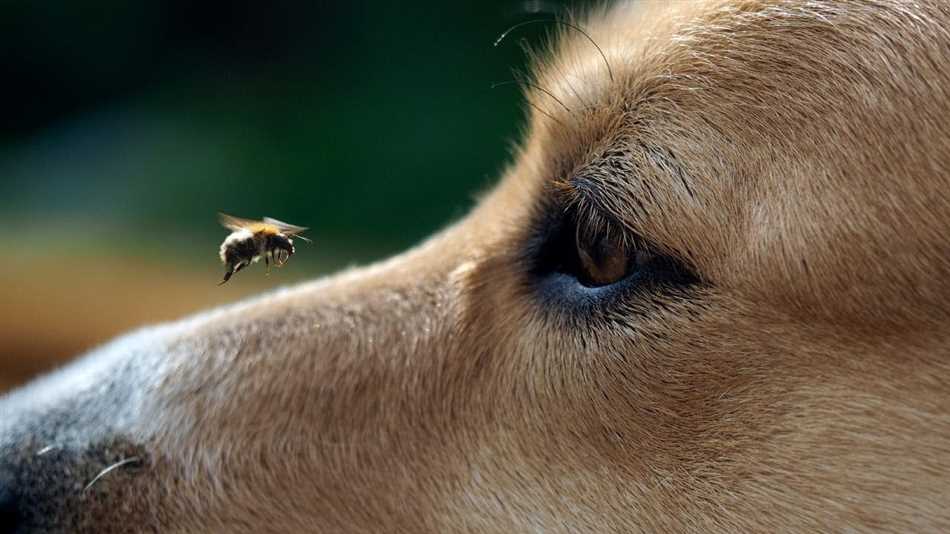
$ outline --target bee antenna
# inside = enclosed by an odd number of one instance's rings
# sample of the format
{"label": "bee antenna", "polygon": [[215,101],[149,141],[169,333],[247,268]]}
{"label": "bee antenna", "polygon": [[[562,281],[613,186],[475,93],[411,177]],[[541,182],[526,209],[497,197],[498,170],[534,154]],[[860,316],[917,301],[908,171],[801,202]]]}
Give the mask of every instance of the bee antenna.
{"label": "bee antenna", "polygon": [[293,237],[295,237],[300,239],[308,243],[312,243],[312,240],[304,236],[300,235],[297,235]]}

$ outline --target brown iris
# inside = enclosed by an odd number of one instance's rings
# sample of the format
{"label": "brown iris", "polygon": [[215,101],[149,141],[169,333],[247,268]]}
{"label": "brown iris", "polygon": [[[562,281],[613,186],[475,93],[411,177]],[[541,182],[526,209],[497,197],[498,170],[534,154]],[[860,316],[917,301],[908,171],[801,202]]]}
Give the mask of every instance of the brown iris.
{"label": "brown iris", "polygon": [[602,286],[614,283],[624,278],[629,272],[632,266],[629,248],[621,233],[607,228],[600,232],[589,232],[582,230],[582,225],[578,225],[575,234],[575,244],[584,284],[595,286]]}

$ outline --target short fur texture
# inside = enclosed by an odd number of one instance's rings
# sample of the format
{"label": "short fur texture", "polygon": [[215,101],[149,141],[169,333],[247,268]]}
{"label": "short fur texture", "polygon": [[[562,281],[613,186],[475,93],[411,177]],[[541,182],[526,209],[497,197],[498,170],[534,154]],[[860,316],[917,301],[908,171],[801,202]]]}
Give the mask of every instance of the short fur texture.
{"label": "short fur texture", "polygon": [[[26,531],[157,532],[934,532],[950,530],[950,97],[950,8],[944,1],[846,0],[833,1],[742,1],[623,3],[575,20],[603,49],[607,62],[581,34],[566,29],[537,65],[528,95],[532,111],[524,143],[500,183],[468,217],[416,248],[390,260],[124,337],[79,362],[2,400],[0,490]],[[675,291],[639,290],[605,304],[592,299],[578,308],[540,297],[526,262],[537,229],[561,194],[586,207],[579,216],[595,226],[607,221],[692,267],[701,282]],[[137,458],[85,487],[104,468],[128,458]]]}

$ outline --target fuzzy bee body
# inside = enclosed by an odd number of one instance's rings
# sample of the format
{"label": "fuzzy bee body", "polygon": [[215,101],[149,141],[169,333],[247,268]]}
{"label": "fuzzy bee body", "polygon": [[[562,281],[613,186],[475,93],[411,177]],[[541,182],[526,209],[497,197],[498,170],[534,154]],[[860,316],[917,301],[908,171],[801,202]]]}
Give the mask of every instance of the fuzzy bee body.
{"label": "fuzzy bee body", "polygon": [[233,231],[225,239],[220,248],[219,255],[227,270],[219,285],[228,281],[234,273],[263,258],[268,266],[272,262],[279,267],[283,266],[295,252],[292,237],[306,238],[299,234],[308,228],[288,224],[271,218],[266,217],[261,221],[242,219],[221,213],[220,218],[222,225]]}

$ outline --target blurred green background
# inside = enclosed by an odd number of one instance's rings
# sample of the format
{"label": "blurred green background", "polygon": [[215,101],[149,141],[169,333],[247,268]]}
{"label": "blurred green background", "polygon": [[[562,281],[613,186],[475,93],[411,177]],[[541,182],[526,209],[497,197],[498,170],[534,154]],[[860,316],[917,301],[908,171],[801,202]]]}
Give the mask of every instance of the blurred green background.
{"label": "blurred green background", "polygon": [[[415,243],[469,209],[475,194],[493,184],[523,123],[522,100],[515,85],[490,88],[526,65],[519,41],[540,45],[550,27],[542,23],[524,27],[496,49],[491,43],[506,28],[521,21],[560,15],[567,6],[554,2],[242,2],[138,1],[66,2],[1,1],[0,44],[4,68],[3,113],[0,130],[0,241],[8,253],[0,266],[0,391],[134,326],[175,318],[191,311],[392,254]],[[311,228],[312,246],[302,245],[288,266],[265,277],[262,265],[245,271],[221,288],[217,248],[227,232],[215,221],[218,210],[251,219],[267,215]]]}

